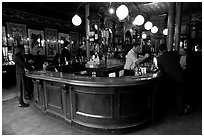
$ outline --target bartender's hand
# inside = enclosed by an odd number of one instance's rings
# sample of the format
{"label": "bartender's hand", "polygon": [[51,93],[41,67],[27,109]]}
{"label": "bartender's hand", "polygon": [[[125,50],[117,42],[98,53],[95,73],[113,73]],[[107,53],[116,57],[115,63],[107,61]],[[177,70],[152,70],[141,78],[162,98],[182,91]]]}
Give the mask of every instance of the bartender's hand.
{"label": "bartender's hand", "polygon": [[26,73],[27,71],[28,73],[28,69],[24,68]]}
{"label": "bartender's hand", "polygon": [[145,58],[148,58],[149,56],[149,54],[147,52],[145,55]]}

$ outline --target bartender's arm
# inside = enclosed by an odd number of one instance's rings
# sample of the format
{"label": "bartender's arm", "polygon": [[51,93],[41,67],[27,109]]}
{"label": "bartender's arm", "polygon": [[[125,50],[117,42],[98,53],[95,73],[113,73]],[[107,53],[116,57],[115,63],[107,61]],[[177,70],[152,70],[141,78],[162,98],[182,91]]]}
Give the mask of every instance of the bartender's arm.
{"label": "bartender's arm", "polygon": [[145,56],[141,58],[137,59],[136,64],[141,64],[141,62],[142,62],[149,57],[149,56],[148,52],[146,55],[145,53]]}

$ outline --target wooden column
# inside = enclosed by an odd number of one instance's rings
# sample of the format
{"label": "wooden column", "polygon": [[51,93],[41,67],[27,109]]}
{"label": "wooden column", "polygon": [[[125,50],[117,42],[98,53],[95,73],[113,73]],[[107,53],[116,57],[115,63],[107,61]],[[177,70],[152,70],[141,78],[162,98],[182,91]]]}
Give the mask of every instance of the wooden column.
{"label": "wooden column", "polygon": [[180,2],[177,2],[176,7],[176,22],[175,37],[175,46],[176,46],[175,48],[178,52],[179,50],[180,44],[180,40],[181,26],[182,11],[182,4],[184,3]]}
{"label": "wooden column", "polygon": [[174,20],[175,6],[175,2],[169,2],[168,17],[168,21],[167,26],[168,30],[167,41],[167,47],[168,51],[172,51],[173,49],[174,32],[174,25],[175,21]]}
{"label": "wooden column", "polygon": [[89,39],[89,35],[90,29],[88,15],[89,17],[89,4],[87,1],[85,8],[85,19],[86,23],[85,21],[86,27],[86,50],[87,60],[91,59],[90,58],[90,50]]}

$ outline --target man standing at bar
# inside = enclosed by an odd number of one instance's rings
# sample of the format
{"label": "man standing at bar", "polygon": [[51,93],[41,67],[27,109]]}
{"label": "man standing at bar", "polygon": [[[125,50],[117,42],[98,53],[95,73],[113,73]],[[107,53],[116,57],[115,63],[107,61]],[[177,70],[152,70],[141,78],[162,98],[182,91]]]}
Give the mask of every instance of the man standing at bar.
{"label": "man standing at bar", "polygon": [[71,59],[71,55],[70,50],[71,46],[69,41],[65,41],[64,44],[64,48],[62,49],[61,56],[61,61],[64,66],[68,60],[69,62]]}
{"label": "man standing at bar", "polygon": [[[170,105],[172,102],[175,109],[177,115],[183,114],[184,112],[184,74],[179,61],[180,61],[180,57],[177,51],[167,51],[167,47],[166,44],[160,44],[159,47],[160,54],[158,57],[158,66],[161,73],[161,77],[163,77],[164,78],[163,84],[161,85],[163,88],[162,92],[165,92],[165,96],[166,100],[168,100],[170,96]],[[169,107],[171,106],[166,106]]]}
{"label": "man standing at bar", "polygon": [[19,107],[28,107],[29,105],[24,102],[24,97],[28,94],[25,87],[26,86],[25,79],[25,71],[27,67],[25,61],[25,55],[24,46],[19,42],[21,41],[19,37],[18,39],[14,40],[13,45],[14,43],[14,61],[16,66],[16,70],[17,86],[19,91],[18,92]]}
{"label": "man standing at bar", "polygon": [[138,42],[134,42],[133,45],[132,49],[128,52],[126,56],[126,60],[124,68],[124,75],[127,76],[131,76],[135,74],[134,71],[136,67],[140,65],[141,61],[142,62],[149,57],[149,54],[147,54],[143,57],[142,58],[138,58],[138,55],[136,54],[140,53],[141,50],[140,45]]}

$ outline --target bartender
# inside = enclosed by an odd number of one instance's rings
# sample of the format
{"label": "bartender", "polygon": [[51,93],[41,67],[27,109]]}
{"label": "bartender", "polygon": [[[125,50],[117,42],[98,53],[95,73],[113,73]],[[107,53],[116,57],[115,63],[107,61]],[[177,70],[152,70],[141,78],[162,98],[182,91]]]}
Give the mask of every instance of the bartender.
{"label": "bartender", "polygon": [[124,68],[124,75],[127,76],[131,76],[135,74],[136,73],[134,71],[137,66],[138,68],[140,64],[149,57],[149,54],[145,54],[145,56],[144,57],[140,57],[139,59],[138,54],[139,53],[141,52],[140,44],[138,42],[134,42],[133,45],[132,49],[128,52],[126,56],[126,60]]}
{"label": "bartender", "polygon": [[71,46],[69,41],[65,41],[64,44],[64,48],[62,49],[61,56],[61,62],[62,64],[66,64],[66,62],[71,60],[71,55],[70,50]]}

